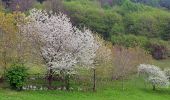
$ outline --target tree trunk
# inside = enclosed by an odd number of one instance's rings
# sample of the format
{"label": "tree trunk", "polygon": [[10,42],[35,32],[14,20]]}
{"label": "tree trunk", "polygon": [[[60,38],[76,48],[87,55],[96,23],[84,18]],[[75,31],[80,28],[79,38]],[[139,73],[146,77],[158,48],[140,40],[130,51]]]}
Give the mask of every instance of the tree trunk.
{"label": "tree trunk", "polygon": [[124,92],[124,76],[122,76],[122,89]]}
{"label": "tree trunk", "polygon": [[5,50],[3,54],[4,66],[4,71],[5,73],[7,68],[7,64],[6,59],[7,61],[6,56],[7,54]]}
{"label": "tree trunk", "polygon": [[94,67],[93,72],[93,90],[95,93],[96,89],[96,69]]}
{"label": "tree trunk", "polygon": [[53,81],[52,69],[49,70],[48,83],[48,89],[52,89],[52,79]]}
{"label": "tree trunk", "polygon": [[70,75],[66,75],[65,80],[66,90],[68,90],[69,92],[70,86]]}
{"label": "tree trunk", "polygon": [[153,91],[157,90],[156,89],[156,86],[154,84],[153,86]]}

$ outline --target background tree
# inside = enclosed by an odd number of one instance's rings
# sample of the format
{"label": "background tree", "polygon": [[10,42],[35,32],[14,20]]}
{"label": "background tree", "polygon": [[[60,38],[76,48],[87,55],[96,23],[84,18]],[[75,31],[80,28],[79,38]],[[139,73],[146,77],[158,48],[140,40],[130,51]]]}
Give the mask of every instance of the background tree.
{"label": "background tree", "polygon": [[7,9],[9,9],[13,11],[22,11],[23,12],[24,11],[28,11],[32,6],[33,8],[33,4],[34,4],[36,0],[3,0],[4,3]]}
{"label": "background tree", "polygon": [[96,91],[96,87],[98,87],[96,85],[97,77],[99,77],[103,79],[110,76],[109,68],[112,62],[111,60],[113,57],[113,55],[111,51],[112,46],[113,45],[109,42],[104,41],[102,37],[98,35],[95,35],[95,38],[99,46],[96,52],[96,55],[94,59],[94,64],[92,68],[93,72],[93,91]]}
{"label": "background tree", "polygon": [[113,79],[121,79],[122,81],[122,88],[124,91],[124,80],[126,77],[127,76],[133,73],[137,72],[137,70],[136,66],[142,62],[146,62],[145,63],[150,61],[151,59],[151,57],[146,53],[147,52],[139,48],[126,48],[119,46],[115,46],[113,49],[114,58],[113,60],[113,64],[114,68],[113,75]]}
{"label": "background tree", "polygon": [[63,0],[45,0],[47,1],[43,2],[43,6],[44,5],[46,10],[52,11],[56,13],[64,12]]}
{"label": "background tree", "polygon": [[170,9],[170,1],[168,0],[160,0],[160,6],[164,7],[168,9]]}
{"label": "background tree", "polygon": [[151,6],[158,7],[160,6],[160,1],[164,1],[162,0],[132,0],[132,1],[146,4]]}
{"label": "background tree", "polygon": [[0,43],[1,47],[0,50],[1,58],[0,56],[1,60],[1,65],[3,68],[3,70],[7,70],[6,69],[8,65],[11,60],[11,57],[17,58],[12,54],[14,53],[13,50],[16,44],[16,40],[17,28],[15,20],[15,16],[12,14],[6,14],[2,12],[0,12],[0,21],[1,19],[0,26],[0,32],[1,38],[0,36],[1,40],[0,38],[1,42]]}
{"label": "background tree", "polygon": [[165,27],[164,32],[163,30],[164,33],[162,35],[162,39],[170,41],[170,22],[168,22],[168,23]]}
{"label": "background tree", "polygon": [[17,23],[21,23],[24,16],[24,14],[20,13],[6,13],[0,12],[0,21],[1,19],[0,26],[0,61],[1,73],[3,73],[11,64],[15,62],[16,63],[27,63],[31,61],[27,59],[29,59],[31,58],[30,51],[32,49],[30,45],[29,44],[28,46],[29,42],[25,41],[23,37],[21,35],[19,30],[18,29]]}
{"label": "background tree", "polygon": [[44,1],[47,1],[45,0],[36,0],[42,4]]}

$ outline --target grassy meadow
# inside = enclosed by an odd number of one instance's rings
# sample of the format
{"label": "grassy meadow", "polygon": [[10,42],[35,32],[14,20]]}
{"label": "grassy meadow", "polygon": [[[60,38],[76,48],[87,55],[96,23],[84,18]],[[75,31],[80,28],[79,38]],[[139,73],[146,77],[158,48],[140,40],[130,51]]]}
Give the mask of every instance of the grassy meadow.
{"label": "grassy meadow", "polygon": [[115,81],[111,83],[107,86],[103,88],[99,89],[95,92],[88,92],[72,91],[68,92],[64,91],[22,91],[20,92],[12,91],[8,89],[0,89],[0,100],[169,100],[170,98],[170,89],[162,88],[157,89],[156,91],[152,91],[152,89],[149,85],[145,85],[144,82],[136,77],[137,78],[135,78],[131,80],[127,80],[125,83],[125,87],[127,87],[123,90],[122,91],[121,84],[119,81]]}
{"label": "grassy meadow", "polygon": [[[156,91],[153,91],[151,85],[147,84],[144,80],[137,75],[135,75],[129,79],[125,80],[124,85],[124,89],[122,89],[122,84],[120,80],[118,81],[106,82],[106,84],[103,84],[99,86],[97,86],[97,90],[96,92],[88,91],[80,91],[76,90],[68,91],[54,90],[48,91],[50,90],[40,91],[21,91],[19,92],[11,90],[2,86],[1,85],[2,88],[0,90],[0,100],[170,100],[170,89],[168,88],[160,88],[158,87]],[[163,67],[167,67],[170,65],[170,61],[169,59],[167,60],[157,61],[153,61],[154,64],[163,68]],[[35,69],[39,69],[37,68],[35,67]]]}

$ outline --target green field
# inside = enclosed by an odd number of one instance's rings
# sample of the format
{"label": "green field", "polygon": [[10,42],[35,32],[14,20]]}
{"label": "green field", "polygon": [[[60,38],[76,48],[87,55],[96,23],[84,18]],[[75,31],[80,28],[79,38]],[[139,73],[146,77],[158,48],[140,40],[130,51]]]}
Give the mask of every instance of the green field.
{"label": "green field", "polygon": [[124,86],[125,88],[126,89],[122,90],[122,86],[120,81],[114,81],[108,84],[102,88],[98,88],[97,92],[92,92],[70,91],[71,92],[65,91],[58,91],[60,90],[52,91],[24,91],[18,92],[7,89],[0,89],[0,100],[170,100],[170,89],[164,88],[157,88],[157,90],[156,91],[152,91],[152,88],[148,85],[145,84],[144,81],[139,78],[139,77],[136,76],[132,79],[130,79],[126,81]]}
{"label": "green field", "polygon": [[[7,88],[1,88],[4,86],[1,86],[0,91],[0,100],[170,100],[170,88],[157,88],[157,90],[155,91],[153,91],[151,86],[148,84],[142,79],[136,75],[130,79],[126,80],[124,84],[124,90],[122,90],[122,86],[121,81],[119,81],[107,82],[99,86],[98,87],[96,92],[86,91],[86,92],[74,90],[72,91],[63,91],[57,90],[49,91],[43,90],[45,91],[23,91],[19,92],[11,90]],[[169,67],[170,63],[170,61],[168,58],[167,60],[163,60],[159,61],[154,60],[153,63],[154,64],[163,68]]]}
{"label": "green field", "polygon": [[154,59],[153,64],[162,68],[170,68],[170,58],[163,60],[155,60]]}

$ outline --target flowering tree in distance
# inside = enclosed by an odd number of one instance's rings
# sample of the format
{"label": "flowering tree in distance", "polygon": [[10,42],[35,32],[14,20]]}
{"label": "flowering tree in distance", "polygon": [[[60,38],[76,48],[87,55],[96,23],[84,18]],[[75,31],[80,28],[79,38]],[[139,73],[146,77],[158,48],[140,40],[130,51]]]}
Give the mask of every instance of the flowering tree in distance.
{"label": "flowering tree in distance", "polygon": [[[26,18],[27,22],[24,24],[19,25],[21,30],[26,37],[28,38],[35,44],[48,68],[49,76],[48,75],[49,87],[50,89],[52,81],[52,76],[55,71],[60,71],[60,73],[63,73],[69,75],[69,72],[73,71],[76,65],[89,65],[93,63],[93,59],[98,48],[98,46],[95,40],[91,31],[87,29],[85,29],[81,31],[72,25],[69,18],[65,15],[60,13],[61,14],[56,14],[48,13],[45,11],[34,9],[30,11],[30,15]],[[66,86],[67,90],[70,86]],[[68,75],[67,78],[69,77]]]}
{"label": "flowering tree in distance", "polygon": [[156,88],[156,86],[168,86],[169,85],[169,81],[168,78],[164,72],[165,71],[163,71],[158,67],[153,65],[145,64],[140,64],[138,67],[138,71],[141,75],[142,74],[146,75],[148,79],[147,80],[152,84],[153,88],[154,91]]}

